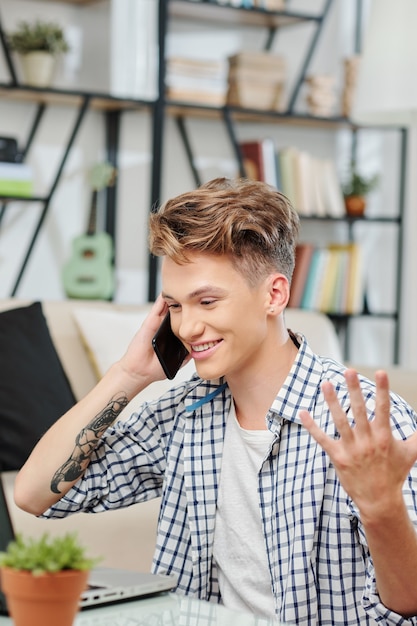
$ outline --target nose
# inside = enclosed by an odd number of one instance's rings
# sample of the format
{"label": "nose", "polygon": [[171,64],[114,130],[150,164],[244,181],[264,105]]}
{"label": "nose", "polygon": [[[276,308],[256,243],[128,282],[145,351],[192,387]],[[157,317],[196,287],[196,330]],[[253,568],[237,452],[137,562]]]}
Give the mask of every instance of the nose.
{"label": "nose", "polygon": [[176,330],[179,337],[186,343],[191,343],[201,336],[204,330],[204,323],[201,318],[201,314],[199,315],[196,311],[183,306],[179,317],[178,326],[176,326]]}

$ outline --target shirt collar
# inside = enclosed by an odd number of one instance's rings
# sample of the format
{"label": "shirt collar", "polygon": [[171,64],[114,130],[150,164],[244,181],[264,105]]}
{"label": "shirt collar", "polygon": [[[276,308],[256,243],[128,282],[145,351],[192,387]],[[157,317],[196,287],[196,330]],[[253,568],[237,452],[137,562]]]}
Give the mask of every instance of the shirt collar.
{"label": "shirt collar", "polygon": [[323,365],[321,359],[312,351],[303,335],[297,334],[300,344],[299,350],[288,375],[271,406],[271,411],[283,419],[301,424],[299,414],[301,410],[313,411],[317,396],[320,392],[320,387],[323,371]]}
{"label": "shirt collar", "polygon": [[[288,375],[271,406],[270,414],[275,414],[275,419],[280,418],[300,424],[299,412],[303,410],[312,411],[316,402],[317,395],[320,391],[323,369],[322,361],[310,348],[303,334],[297,334],[300,346],[295,360]],[[196,377],[197,384],[187,394],[186,412],[191,414],[205,404],[210,402],[217,396],[223,393],[231,395],[223,378],[215,380],[205,381]]]}

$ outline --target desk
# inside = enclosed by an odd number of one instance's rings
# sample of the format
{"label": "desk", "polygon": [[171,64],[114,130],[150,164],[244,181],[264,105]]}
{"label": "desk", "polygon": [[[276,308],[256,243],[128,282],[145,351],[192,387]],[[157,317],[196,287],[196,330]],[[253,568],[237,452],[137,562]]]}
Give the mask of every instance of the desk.
{"label": "desk", "polygon": [[[101,608],[84,610],[77,615],[74,626],[284,626],[281,621],[259,617],[249,614],[232,611],[220,605],[168,593],[145,599],[117,604]],[[0,617],[0,626],[13,626],[12,619],[5,617]]]}

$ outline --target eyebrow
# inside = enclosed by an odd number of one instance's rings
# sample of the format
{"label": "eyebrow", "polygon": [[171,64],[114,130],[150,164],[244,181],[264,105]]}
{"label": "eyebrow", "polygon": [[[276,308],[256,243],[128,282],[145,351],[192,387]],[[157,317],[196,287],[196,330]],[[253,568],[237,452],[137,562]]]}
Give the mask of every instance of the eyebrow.
{"label": "eyebrow", "polygon": [[[209,293],[213,295],[222,296],[226,294],[226,292],[224,289],[211,285],[203,285],[203,286],[188,294],[186,298],[189,299],[193,299],[205,294]],[[162,296],[167,299],[173,300],[175,301],[176,299],[168,294],[162,291]]]}

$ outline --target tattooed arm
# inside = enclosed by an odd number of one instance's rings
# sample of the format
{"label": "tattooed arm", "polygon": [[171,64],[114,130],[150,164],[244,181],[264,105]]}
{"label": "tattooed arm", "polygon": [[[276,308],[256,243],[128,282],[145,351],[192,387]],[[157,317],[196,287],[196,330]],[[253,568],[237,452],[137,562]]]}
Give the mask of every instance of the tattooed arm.
{"label": "tattooed arm", "polygon": [[55,473],[51,482],[51,489],[54,493],[61,494],[59,487],[61,482],[72,484],[81,477],[89,462],[91,454],[94,451],[106,429],[113,423],[120,412],[127,404],[127,398],[121,395],[119,398],[113,399],[109,402],[108,406],[89,423],[76,437],[75,446],[69,458]]}
{"label": "tattooed arm", "polygon": [[165,378],[162,369],[153,351],[151,341],[165,314],[167,308],[162,299],[158,298],[149,315],[132,341],[123,357],[110,368],[90,393],[53,424],[40,440],[17,476],[14,495],[17,505],[24,510],[37,515],[41,514],[61,498],[84,473],[90,461],[91,455],[107,428],[115,421],[122,410],[133,397],[155,380]]}

